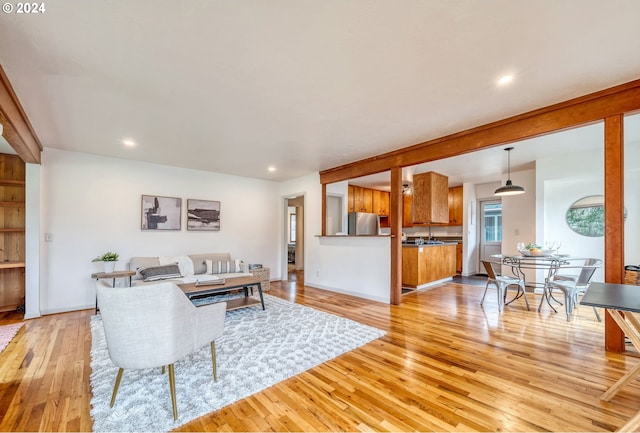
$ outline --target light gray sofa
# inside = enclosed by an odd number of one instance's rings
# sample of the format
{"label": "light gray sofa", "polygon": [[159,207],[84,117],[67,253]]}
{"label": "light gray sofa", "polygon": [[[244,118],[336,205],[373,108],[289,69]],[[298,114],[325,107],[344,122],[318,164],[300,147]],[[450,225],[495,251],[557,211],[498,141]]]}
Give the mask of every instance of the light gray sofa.
{"label": "light gray sofa", "polygon": [[[248,271],[248,265],[236,259],[232,259],[230,253],[205,253],[180,256],[132,257],[129,263],[129,269],[137,272],[132,278],[132,286],[154,283],[161,281],[168,281],[178,284],[211,280],[219,278],[231,278],[254,275]],[[177,264],[180,276],[167,274],[167,278],[162,278],[162,275],[156,275],[152,281],[149,278],[146,282],[144,276],[148,274],[149,269],[156,269],[171,264]]]}

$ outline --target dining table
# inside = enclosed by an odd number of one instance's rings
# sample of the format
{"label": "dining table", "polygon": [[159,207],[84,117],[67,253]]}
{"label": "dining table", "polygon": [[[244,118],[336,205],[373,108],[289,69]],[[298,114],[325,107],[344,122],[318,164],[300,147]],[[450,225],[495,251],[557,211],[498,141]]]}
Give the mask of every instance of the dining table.
{"label": "dining table", "polygon": [[[640,287],[633,285],[594,282],[590,284],[589,289],[581,299],[580,304],[595,307],[604,308],[624,333],[634,348],[640,350],[640,321],[636,315],[640,310]],[[640,361],[609,388],[599,399],[609,401],[627,384],[640,375]],[[638,431],[640,427],[640,410],[635,414],[617,431]]]}
{"label": "dining table", "polygon": [[[549,284],[561,269],[581,269],[585,258],[572,257],[566,254],[558,254],[528,255],[522,253],[513,255],[493,255],[492,257],[500,260],[501,264],[510,268],[513,276],[524,281],[526,285],[542,288],[542,297],[538,306],[539,312],[545,300],[552,310],[557,313],[552,301],[562,306],[562,302],[556,299]],[[544,281],[540,282],[535,281],[527,283],[526,274],[526,270],[544,271]],[[514,298],[504,304],[509,304],[523,295],[519,289]]]}

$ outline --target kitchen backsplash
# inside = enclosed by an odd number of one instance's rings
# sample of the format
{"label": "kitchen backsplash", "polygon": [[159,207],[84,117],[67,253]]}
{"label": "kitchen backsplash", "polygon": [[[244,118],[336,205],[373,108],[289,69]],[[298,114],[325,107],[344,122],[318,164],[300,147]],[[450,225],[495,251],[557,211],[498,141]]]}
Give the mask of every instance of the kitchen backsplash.
{"label": "kitchen backsplash", "polygon": [[[444,237],[462,237],[462,226],[449,226],[435,227],[435,226],[431,228],[431,235],[433,238]],[[421,236],[425,238],[429,237],[429,227],[406,227],[408,228],[403,228],[403,232],[408,236],[414,237]],[[381,228],[380,230],[381,234],[390,234],[390,228]]]}
{"label": "kitchen backsplash", "polygon": [[[431,236],[435,238],[440,237],[445,237],[449,236],[456,237],[462,237],[462,226],[445,226],[439,227],[433,226],[435,227],[431,227]],[[403,228],[403,232],[408,236],[416,236],[429,237],[429,227],[406,227],[408,228]]]}

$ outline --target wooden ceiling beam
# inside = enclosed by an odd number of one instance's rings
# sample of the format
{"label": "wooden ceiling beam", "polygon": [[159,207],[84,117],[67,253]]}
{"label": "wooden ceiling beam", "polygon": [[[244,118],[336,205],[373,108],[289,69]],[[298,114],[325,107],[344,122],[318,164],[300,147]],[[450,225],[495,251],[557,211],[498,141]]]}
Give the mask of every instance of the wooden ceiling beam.
{"label": "wooden ceiling beam", "polygon": [[0,122],[3,126],[3,130],[2,135],[25,163],[33,163],[40,164],[41,160],[41,153],[43,148],[41,144],[4,71],[0,65]]}
{"label": "wooden ceiling beam", "polygon": [[631,112],[640,109],[640,79],[624,84],[560,103],[460,132],[428,141],[387,153],[326,170],[320,171],[320,182],[324,184],[337,182],[386,171],[394,167],[404,167],[442,159],[543,135],[565,129],[600,121],[606,117]]}

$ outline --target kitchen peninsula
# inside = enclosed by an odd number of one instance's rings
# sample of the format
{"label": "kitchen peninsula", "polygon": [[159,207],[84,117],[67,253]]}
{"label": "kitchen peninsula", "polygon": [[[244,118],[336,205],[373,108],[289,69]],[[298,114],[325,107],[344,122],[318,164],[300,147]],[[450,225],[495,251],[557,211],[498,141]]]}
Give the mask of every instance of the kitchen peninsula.
{"label": "kitchen peninsula", "polygon": [[402,286],[408,288],[420,288],[441,280],[447,279],[456,275],[456,242],[446,242],[428,243],[423,244],[409,243],[403,243],[402,248]]}

